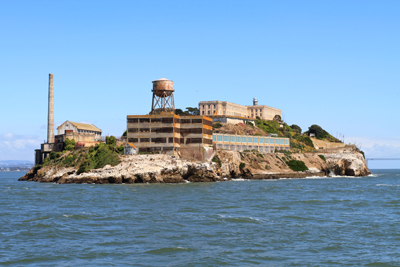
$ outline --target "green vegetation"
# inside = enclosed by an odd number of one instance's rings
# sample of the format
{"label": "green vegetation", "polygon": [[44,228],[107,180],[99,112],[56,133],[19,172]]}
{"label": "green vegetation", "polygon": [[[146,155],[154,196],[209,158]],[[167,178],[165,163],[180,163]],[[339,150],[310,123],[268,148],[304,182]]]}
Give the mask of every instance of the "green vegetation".
{"label": "green vegetation", "polygon": [[289,167],[291,169],[294,171],[303,171],[308,170],[308,169],[304,162],[299,160],[292,160],[294,159],[287,161],[286,163]]}
{"label": "green vegetation", "polygon": [[122,136],[126,137],[127,135],[127,131],[125,130]]}
{"label": "green vegetation", "polygon": [[326,157],[325,159],[324,155],[317,155],[325,162],[326,162]]}
{"label": "green vegetation", "polygon": [[302,129],[297,125],[293,124],[290,126],[293,131],[300,134],[302,131]]}
{"label": "green vegetation", "polygon": [[67,138],[64,143],[64,150],[65,150],[69,151],[74,149],[76,144],[74,139],[71,140]]}
{"label": "green vegetation", "polygon": [[106,144],[109,145],[116,145],[116,140],[115,136],[106,136]]}
{"label": "green vegetation", "polygon": [[118,154],[115,149],[112,145],[101,143],[103,144],[98,144],[93,148],[91,148],[80,165],[77,174],[87,172],[92,169],[102,168],[107,165],[115,166],[120,163],[119,159]]}
{"label": "green vegetation", "polygon": [[239,165],[239,169],[241,169],[241,170],[245,167],[245,163],[243,162],[242,161]]}
{"label": "green vegetation", "polygon": [[273,120],[278,122],[282,121],[281,116],[279,115],[275,115],[273,119]]}
{"label": "green vegetation", "polygon": [[252,122],[248,121],[246,121],[246,124],[251,126],[254,127],[254,124]]}
{"label": "green vegetation", "polygon": [[218,129],[216,128],[221,128],[223,125],[221,123],[217,122],[213,124],[213,128]]}
{"label": "green vegetation", "polygon": [[186,111],[184,111],[181,109],[175,109],[175,114],[180,116],[197,115],[199,114],[199,110],[196,106],[195,108],[191,107],[186,107]]}
{"label": "green vegetation", "polygon": [[300,142],[305,144],[307,146],[314,148],[313,142],[312,141],[308,136],[297,134],[296,133],[293,137],[293,139],[294,139]]}
{"label": "green vegetation", "polygon": [[275,153],[283,153],[286,158],[291,159],[291,156],[292,152],[285,150],[275,150]]}
{"label": "green vegetation", "polygon": [[260,119],[258,119],[255,121],[255,125],[266,133],[272,133],[277,134],[280,136],[284,136],[284,135],[281,131],[279,123],[275,121],[268,121]]}
{"label": "green vegetation", "polygon": [[305,132],[305,134],[309,134],[308,135],[312,133],[315,134],[315,137],[320,140],[325,140],[331,142],[341,142],[340,140],[336,138],[331,135],[321,127],[318,125],[312,125],[309,127],[309,131]]}
{"label": "green vegetation", "polygon": [[221,168],[222,164],[222,163],[220,159],[216,156],[214,156],[212,160],[212,162],[214,162],[218,163],[218,164]]}
{"label": "green vegetation", "polygon": [[[94,147],[77,149],[65,150],[62,152],[51,152],[47,158],[44,161],[43,165],[37,165],[35,168],[39,169],[45,166],[70,167],[78,168],[77,174],[83,173],[88,171],[92,169],[101,168],[108,164],[114,166],[120,163],[119,155],[124,153],[124,146],[115,146],[115,139],[112,138],[108,140],[109,144],[102,143],[98,144]],[[73,145],[75,141],[66,139],[67,146],[74,147]]]}

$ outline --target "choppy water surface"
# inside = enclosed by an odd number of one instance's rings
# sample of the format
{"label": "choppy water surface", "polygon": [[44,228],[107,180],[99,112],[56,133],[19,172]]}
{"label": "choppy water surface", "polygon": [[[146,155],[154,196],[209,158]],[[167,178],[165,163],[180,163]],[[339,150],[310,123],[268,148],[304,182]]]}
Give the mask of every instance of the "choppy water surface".
{"label": "choppy water surface", "polygon": [[111,185],[64,185],[28,182],[17,182],[22,172],[0,172],[0,264],[18,266],[34,265],[45,266],[101,266],[124,265],[147,266],[214,266],[218,265],[321,266],[337,265],[400,266],[400,170],[375,170],[373,176],[358,178],[287,179],[271,181],[236,181],[213,183]]}

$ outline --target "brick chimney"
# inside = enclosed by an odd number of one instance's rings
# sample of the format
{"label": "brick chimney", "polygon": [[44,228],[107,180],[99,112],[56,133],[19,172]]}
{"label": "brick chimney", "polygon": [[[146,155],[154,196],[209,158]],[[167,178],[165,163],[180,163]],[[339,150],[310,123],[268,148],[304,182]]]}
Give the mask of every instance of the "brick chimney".
{"label": "brick chimney", "polygon": [[48,105],[48,128],[47,143],[54,143],[54,103],[53,84],[53,74],[49,74],[49,86]]}

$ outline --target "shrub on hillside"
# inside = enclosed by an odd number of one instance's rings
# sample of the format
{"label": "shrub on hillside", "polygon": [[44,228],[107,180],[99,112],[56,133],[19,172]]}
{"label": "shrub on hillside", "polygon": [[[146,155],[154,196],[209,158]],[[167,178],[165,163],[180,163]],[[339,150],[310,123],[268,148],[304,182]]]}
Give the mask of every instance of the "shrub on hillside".
{"label": "shrub on hillside", "polygon": [[273,120],[278,122],[282,121],[281,116],[279,115],[275,115],[273,119]]}
{"label": "shrub on hillside", "polygon": [[109,145],[101,143],[96,145],[93,150],[89,151],[90,152],[86,154],[86,156],[84,160],[81,164],[77,172],[77,174],[83,173],[88,171],[92,169],[102,168],[106,165],[116,166],[116,165],[120,163],[120,160],[117,153],[116,153],[111,145]]}
{"label": "shrub on hillside", "polygon": [[212,162],[216,162],[221,168],[222,164],[222,163],[220,159],[216,156],[214,156],[212,160]]}
{"label": "shrub on hillside", "polygon": [[282,134],[280,131],[280,126],[278,122],[274,121],[266,121],[261,119],[255,121],[255,125],[259,128],[266,133],[274,133],[279,135],[282,136]]}
{"label": "shrub on hillside", "polygon": [[307,136],[296,134],[293,136],[293,140],[294,139],[300,142],[306,144],[304,145],[308,146],[315,148],[314,147],[312,140]]}
{"label": "shrub on hillside", "polygon": [[114,136],[106,136],[106,144],[109,145],[116,145],[116,137]]}
{"label": "shrub on hillside", "polygon": [[302,129],[297,125],[293,124],[290,126],[293,131],[300,134],[302,131]]}
{"label": "shrub on hillside", "polygon": [[324,155],[318,155],[320,158],[326,162],[326,157],[325,159]]}
{"label": "shrub on hillside", "polygon": [[245,163],[241,162],[239,165],[239,169],[243,169],[245,167]]}
{"label": "shrub on hillside", "polygon": [[74,139],[71,140],[67,138],[64,143],[64,150],[72,150],[74,149],[76,144]]}
{"label": "shrub on hillside", "polygon": [[308,170],[308,169],[304,162],[299,160],[292,160],[294,159],[287,161],[286,163],[289,167],[291,169],[294,171],[303,171]]}
{"label": "shrub on hillside", "polygon": [[221,128],[223,125],[220,123],[218,122],[213,124],[213,128],[218,129],[216,128]]}
{"label": "shrub on hillside", "polygon": [[290,126],[285,123],[284,126],[286,131],[291,132],[293,132],[293,130]]}

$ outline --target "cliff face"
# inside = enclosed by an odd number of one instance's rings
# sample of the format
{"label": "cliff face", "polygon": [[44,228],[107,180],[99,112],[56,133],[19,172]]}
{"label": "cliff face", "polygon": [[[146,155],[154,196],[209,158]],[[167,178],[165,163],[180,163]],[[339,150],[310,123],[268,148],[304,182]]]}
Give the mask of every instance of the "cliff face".
{"label": "cliff face", "polygon": [[303,161],[310,170],[303,172],[295,172],[290,169],[285,162],[289,156],[281,153],[269,154],[261,154],[257,152],[242,153],[231,151],[219,150],[216,155],[220,159],[221,164],[214,162],[204,163],[188,161],[165,155],[130,155],[121,157],[121,163],[113,167],[108,165],[103,168],[93,170],[78,175],[73,167],[65,168],[50,166],[39,168],[34,168],[18,180],[23,181],[31,181],[65,183],[164,183],[203,182],[223,181],[240,177],[248,179],[302,178],[310,176],[344,175],[353,176],[362,176],[370,174],[363,157],[360,153],[325,153],[326,162],[317,154],[312,153],[298,154],[291,154],[289,158]]}
{"label": "cliff face", "polygon": [[337,175],[358,176],[362,176],[369,175],[370,173],[369,169],[368,169],[364,158],[362,154],[357,152],[345,152],[341,153],[327,153],[323,154],[327,161],[327,165],[331,175]]}

